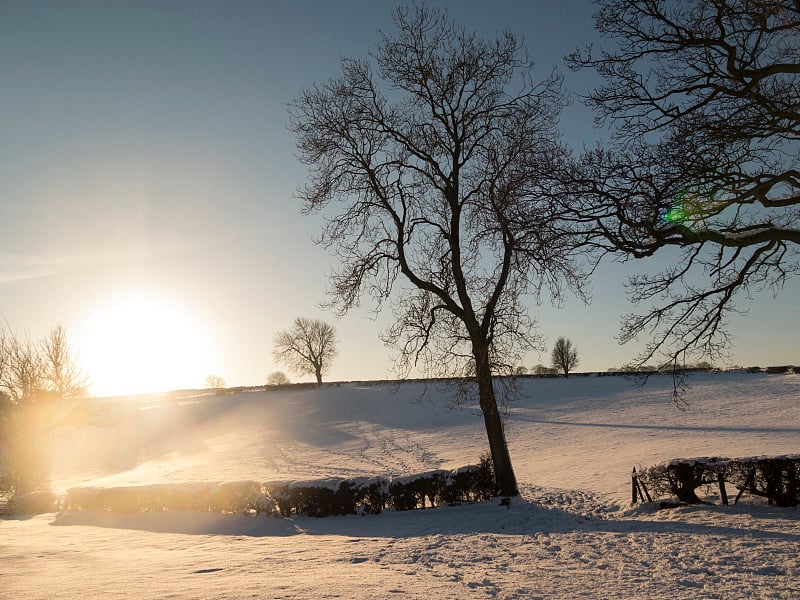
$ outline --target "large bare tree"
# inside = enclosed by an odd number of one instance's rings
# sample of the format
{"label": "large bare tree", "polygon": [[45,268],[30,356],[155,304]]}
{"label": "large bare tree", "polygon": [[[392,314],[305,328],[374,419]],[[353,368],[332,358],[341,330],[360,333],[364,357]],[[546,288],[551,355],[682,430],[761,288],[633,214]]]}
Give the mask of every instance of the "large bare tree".
{"label": "large bare tree", "polygon": [[644,332],[651,341],[638,358],[640,364],[655,358],[678,367],[688,354],[724,357],[731,340],[725,324],[738,298],[766,290],[777,295],[788,278],[797,274],[800,237],[800,5],[796,0],[689,0],[678,2],[655,0],[600,0],[595,24],[601,33],[611,39],[609,50],[581,50],[569,57],[573,67],[595,69],[607,81],[586,98],[601,120],[616,133],[605,149],[588,152],[570,175],[572,190],[583,194],[583,210],[579,218],[594,231],[593,243],[608,252],[626,257],[646,258],[654,255],[678,257],[673,265],[657,273],[633,277],[630,283],[631,298],[645,310],[625,317],[620,339],[626,343]]}
{"label": "large bare tree", "polygon": [[329,370],[331,362],[338,354],[338,342],[334,326],[322,321],[298,316],[290,329],[278,332],[275,337],[273,354],[275,359],[288,367],[294,372],[301,375],[306,374],[314,375],[318,384],[322,384],[322,377]]}
{"label": "large bare tree", "polygon": [[491,375],[514,365],[527,350],[539,344],[524,298],[529,295],[535,300],[547,290],[558,300],[566,287],[580,289],[581,279],[572,260],[572,239],[560,226],[546,176],[565,160],[555,127],[563,102],[561,78],[553,73],[536,83],[522,43],[508,31],[488,41],[451,22],[445,12],[419,5],[395,10],[396,34],[383,34],[376,51],[365,59],[343,59],[341,76],[302,91],[291,106],[300,158],[311,167],[310,182],[299,191],[306,213],[323,211],[328,221],[319,242],[336,253],[340,266],[332,278],[332,299],[343,313],[358,303],[363,294],[371,297],[379,308],[389,301],[397,320],[383,335],[386,342],[399,350],[398,371],[404,376],[415,366],[440,375],[460,374],[466,361],[474,363],[475,380],[500,494],[516,495],[518,490]]}

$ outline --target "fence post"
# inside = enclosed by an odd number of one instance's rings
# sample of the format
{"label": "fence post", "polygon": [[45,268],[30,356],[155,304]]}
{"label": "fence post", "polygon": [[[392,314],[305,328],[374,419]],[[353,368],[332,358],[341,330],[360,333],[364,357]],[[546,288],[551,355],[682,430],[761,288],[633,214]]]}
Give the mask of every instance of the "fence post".
{"label": "fence post", "polygon": [[719,488],[722,504],[726,506],[729,504],[728,498],[725,485],[724,477],[722,473],[718,473],[718,480]]}
{"label": "fence post", "polygon": [[636,504],[638,499],[638,492],[636,467],[633,467],[631,480],[632,484],[631,486],[632,490],[632,504]]}
{"label": "fence post", "polygon": [[651,502],[653,501],[650,495],[646,485],[644,481],[637,477],[637,481],[640,488],[640,496],[643,492],[645,498],[642,498],[642,502],[644,502],[646,497],[647,502]]}

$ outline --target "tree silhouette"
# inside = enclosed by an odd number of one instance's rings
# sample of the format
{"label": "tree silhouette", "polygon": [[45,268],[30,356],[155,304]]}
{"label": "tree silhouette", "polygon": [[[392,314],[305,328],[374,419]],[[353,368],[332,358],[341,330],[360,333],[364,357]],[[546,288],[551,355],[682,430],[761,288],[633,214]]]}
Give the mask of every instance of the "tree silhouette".
{"label": "tree silhouette", "polygon": [[205,383],[208,389],[221,389],[226,387],[226,384],[223,378],[218,376],[212,375],[207,376]]}
{"label": "tree silhouette", "polygon": [[291,370],[299,375],[308,374],[314,375],[318,384],[322,383],[322,376],[327,373],[331,362],[338,354],[338,343],[334,327],[323,321],[299,317],[294,320],[292,328],[277,333],[274,339],[274,347],[273,354],[276,361],[285,365]]}
{"label": "tree silhouette", "polygon": [[563,337],[559,337],[554,345],[551,356],[551,362],[553,367],[563,373],[565,377],[568,377],[570,372],[579,364],[579,360],[577,350],[569,339]]}
{"label": "tree silhouette", "polygon": [[528,294],[537,298],[547,292],[559,299],[566,286],[578,290],[583,282],[572,259],[572,241],[552,201],[548,174],[565,161],[556,130],[557,118],[564,102],[560,77],[554,74],[534,83],[531,64],[517,38],[506,31],[493,40],[482,39],[449,21],[445,12],[420,5],[395,10],[396,34],[384,34],[376,52],[367,59],[343,59],[341,76],[302,91],[292,104],[292,123],[301,159],[311,167],[310,180],[299,192],[306,214],[326,210],[328,221],[320,240],[340,261],[332,280],[331,301],[342,313],[358,304],[362,295],[368,295],[380,306],[392,299],[396,322],[382,335],[385,342],[399,349],[398,372],[405,377],[415,366],[436,375],[462,374],[466,360],[474,362],[474,378],[501,495],[516,495],[518,490],[493,385],[492,372],[509,372],[527,350],[541,345],[522,299]]}
{"label": "tree silhouette", "polygon": [[38,342],[28,337],[21,337],[5,326],[0,325],[0,494],[21,494],[46,487],[49,467],[48,443],[53,431],[61,425],[71,422],[83,422],[90,417],[91,411],[86,400],[88,378],[82,373],[70,348],[65,328],[58,323]]}
{"label": "tree silhouette", "polygon": [[281,371],[273,371],[267,378],[267,385],[286,385],[292,383],[286,375],[286,374]]}
{"label": "tree silhouette", "polygon": [[89,383],[89,377],[82,372],[77,363],[77,359],[70,347],[65,328],[59,323],[51,328],[47,335],[40,341],[41,358],[43,365],[43,371],[48,390],[54,393],[60,398],[69,398],[86,396]]}
{"label": "tree silhouette", "polygon": [[78,398],[86,395],[89,379],[78,366],[76,357],[69,345],[66,329],[60,323],[52,327],[44,337],[37,341],[33,340],[29,337],[21,337],[7,327],[0,326],[0,392],[6,394],[10,401],[17,404],[35,402],[45,397],[61,399]]}
{"label": "tree silhouette", "polygon": [[46,367],[41,355],[39,345],[28,337],[22,338],[4,328],[0,328],[0,389],[7,394],[11,401],[16,404],[33,402],[46,387]]}

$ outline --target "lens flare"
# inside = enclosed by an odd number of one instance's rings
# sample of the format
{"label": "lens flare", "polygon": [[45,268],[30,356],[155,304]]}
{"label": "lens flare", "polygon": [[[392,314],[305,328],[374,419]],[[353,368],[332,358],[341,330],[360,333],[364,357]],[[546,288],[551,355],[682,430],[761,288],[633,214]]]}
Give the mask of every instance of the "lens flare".
{"label": "lens flare", "polygon": [[680,224],[685,221],[687,216],[685,211],[682,206],[676,205],[667,210],[661,217],[661,220],[666,223],[675,224]]}
{"label": "lens flare", "polygon": [[696,194],[683,190],[677,194],[672,205],[661,214],[660,219],[663,222],[672,225],[679,225],[692,230],[692,225],[696,225],[699,221],[703,219],[703,209],[699,198]]}

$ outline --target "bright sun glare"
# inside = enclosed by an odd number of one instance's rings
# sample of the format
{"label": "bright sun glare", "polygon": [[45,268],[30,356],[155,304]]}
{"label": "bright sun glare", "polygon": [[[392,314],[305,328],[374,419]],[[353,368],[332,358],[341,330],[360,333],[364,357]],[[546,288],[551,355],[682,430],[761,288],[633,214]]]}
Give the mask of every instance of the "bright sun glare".
{"label": "bright sun glare", "polygon": [[101,396],[164,391],[181,388],[201,387],[206,376],[212,372],[212,359],[211,344],[206,331],[189,311],[165,298],[153,294],[136,292],[122,295],[100,306],[89,318],[78,341],[81,364],[91,379],[91,392]]}

